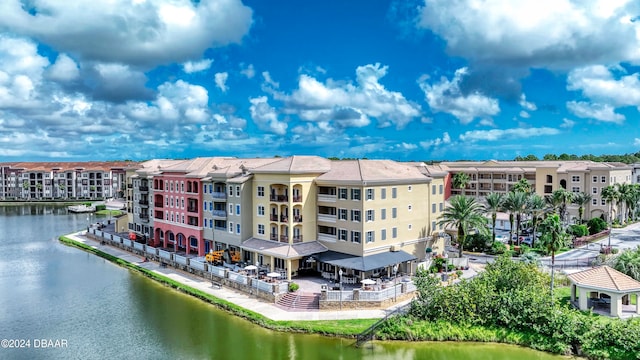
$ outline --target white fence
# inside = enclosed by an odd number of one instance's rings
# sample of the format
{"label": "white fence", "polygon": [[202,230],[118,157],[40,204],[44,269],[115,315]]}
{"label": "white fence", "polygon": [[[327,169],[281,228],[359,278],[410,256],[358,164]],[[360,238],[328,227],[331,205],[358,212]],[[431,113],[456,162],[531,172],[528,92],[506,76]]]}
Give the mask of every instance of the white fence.
{"label": "white fence", "polygon": [[264,281],[258,280],[254,280],[253,283],[255,283],[258,290],[268,292],[272,292],[272,283],[269,283]]}
{"label": "white fence", "polygon": [[146,253],[154,256],[157,255],[157,249],[154,247],[148,246],[147,244],[145,251]]}
{"label": "white fence", "polygon": [[133,247],[133,241],[128,239],[126,240],[124,240],[123,244],[128,247]]}
{"label": "white fence", "polygon": [[158,249],[158,255],[162,258],[167,260],[171,260],[171,253],[167,251]]}
{"label": "white fence", "polygon": [[136,242],[133,244],[135,249],[139,250],[144,251],[144,244]]}
{"label": "white fence", "polygon": [[190,259],[192,260],[189,261],[190,267],[197,270],[204,271],[205,269],[205,264],[202,262]]}
{"label": "white fence", "polygon": [[220,267],[210,266],[208,266],[209,272],[218,277],[224,278],[225,276],[225,269]]}
{"label": "white fence", "polygon": [[240,284],[247,285],[248,283],[248,281],[247,276],[243,275],[233,272],[229,272],[228,274],[228,278],[229,280]]}
{"label": "white fence", "polygon": [[174,254],[174,261],[179,264],[184,265],[188,265],[188,262],[186,257],[180,255]]}
{"label": "white fence", "polygon": [[354,299],[353,294],[355,293],[352,291],[327,291],[327,301],[353,301]]}

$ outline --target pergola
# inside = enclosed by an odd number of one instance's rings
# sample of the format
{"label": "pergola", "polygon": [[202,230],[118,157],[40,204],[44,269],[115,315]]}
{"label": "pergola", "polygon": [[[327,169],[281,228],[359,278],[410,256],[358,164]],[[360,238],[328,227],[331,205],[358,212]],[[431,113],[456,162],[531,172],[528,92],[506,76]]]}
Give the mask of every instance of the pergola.
{"label": "pergola", "polygon": [[[610,315],[620,317],[622,316],[623,305],[630,305],[629,296],[635,293],[636,297],[635,313],[640,315],[640,282],[608,266],[604,265],[568,275],[568,277],[572,284],[571,291],[571,300],[574,304],[576,300],[576,295],[578,295],[578,306],[580,310],[585,310],[598,304],[609,305]],[[608,295],[602,298],[601,294]]]}

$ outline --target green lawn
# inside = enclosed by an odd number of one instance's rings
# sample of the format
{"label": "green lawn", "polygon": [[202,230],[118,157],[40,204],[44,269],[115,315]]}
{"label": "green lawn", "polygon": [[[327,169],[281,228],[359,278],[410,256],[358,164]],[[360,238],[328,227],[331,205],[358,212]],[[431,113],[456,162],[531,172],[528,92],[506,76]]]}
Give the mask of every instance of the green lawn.
{"label": "green lawn", "polygon": [[100,215],[105,215],[113,217],[116,217],[122,215],[124,212],[120,210],[112,210],[107,209],[103,210],[100,210],[95,212],[95,214]]}

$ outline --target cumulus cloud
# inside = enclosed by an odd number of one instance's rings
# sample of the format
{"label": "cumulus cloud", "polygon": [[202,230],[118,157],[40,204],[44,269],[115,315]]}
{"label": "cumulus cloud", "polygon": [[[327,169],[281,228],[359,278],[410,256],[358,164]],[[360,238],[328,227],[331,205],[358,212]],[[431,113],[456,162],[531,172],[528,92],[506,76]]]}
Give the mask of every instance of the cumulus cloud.
{"label": "cumulus cloud", "polygon": [[467,94],[463,94],[460,89],[460,84],[464,76],[468,74],[467,68],[461,68],[456,71],[452,80],[442,77],[439,82],[430,84],[427,77],[422,77],[418,82],[420,87],[425,94],[427,103],[433,112],[443,112],[448,113],[459,119],[462,124],[467,124],[478,118],[484,118],[494,116],[500,112],[500,108],[497,100],[486,96],[478,92]]}
{"label": "cumulus cloud", "polygon": [[633,1],[596,0],[587,2],[576,0],[521,0],[515,5],[505,0],[487,0],[479,2],[474,0],[425,0],[417,21],[418,28],[429,29],[446,41],[447,50],[451,55],[464,57],[480,63],[499,63],[521,67],[543,67],[566,68],[589,64],[640,60],[640,34],[638,22],[634,20],[640,11],[640,3]]}
{"label": "cumulus cloud", "polygon": [[49,65],[49,61],[44,57],[38,54],[36,44],[29,40],[24,39],[3,34],[0,34],[0,108],[10,107],[25,108],[33,104],[32,103],[37,100],[37,88],[42,84],[45,68]]}
{"label": "cumulus cloud", "polygon": [[519,102],[519,105],[528,111],[535,111],[537,110],[537,106],[533,103],[526,100],[526,96],[525,94],[521,94]]}
{"label": "cumulus cloud", "polygon": [[613,70],[601,65],[594,65],[575,69],[569,72],[567,79],[567,89],[581,92],[586,97],[590,99],[601,103],[608,104],[614,107],[633,106],[640,107],[640,84],[639,73],[625,75],[624,70],[618,67]]}
{"label": "cumulus cloud", "polygon": [[489,141],[496,141],[506,139],[516,139],[527,138],[537,136],[541,136],[556,135],[560,133],[560,131],[553,128],[543,127],[541,128],[522,128],[502,129],[480,130],[467,131],[459,136],[459,140],[466,142]]}
{"label": "cumulus cloud", "polygon": [[561,124],[559,125],[561,128],[565,128],[569,129],[573,127],[575,125],[575,121],[565,118],[563,118],[563,120]]}
{"label": "cumulus cloud", "polygon": [[278,115],[275,109],[268,104],[268,100],[266,96],[249,99],[251,104],[250,109],[251,116],[254,122],[261,129],[275,134],[282,135],[286,134],[287,127],[288,127],[287,123],[278,120]]}
{"label": "cumulus cloud", "polygon": [[426,150],[439,147],[443,145],[446,145],[451,143],[451,139],[449,134],[447,133],[449,132],[444,132],[441,138],[432,139],[427,141],[420,142],[420,146]]}
{"label": "cumulus cloud", "polygon": [[214,77],[215,83],[218,88],[223,92],[226,92],[228,89],[226,82],[228,78],[228,73],[226,72],[222,72],[220,73],[216,73]]}
{"label": "cumulus cloud", "polygon": [[525,118],[530,118],[530,114],[527,112],[523,110],[521,110],[519,114],[520,117]]}
{"label": "cumulus cloud", "polygon": [[92,94],[95,99],[116,102],[123,102],[129,100],[148,100],[152,99],[153,95],[152,91],[146,88],[145,84],[148,80],[144,73],[133,69],[127,65],[108,63],[97,63],[87,70],[86,76],[92,79],[86,85],[92,89]]}
{"label": "cumulus cloud", "polygon": [[59,54],[53,65],[48,68],[47,73],[47,77],[52,80],[62,82],[69,82],[76,81],[80,77],[80,73],[78,64],[71,58],[65,54]]}
{"label": "cumulus cloud", "polygon": [[625,121],[625,116],[616,112],[614,107],[608,104],[592,103],[581,101],[571,101],[567,102],[567,109],[577,116],[583,118],[593,119],[605,122],[621,123]]}
{"label": "cumulus cloud", "polygon": [[127,0],[99,1],[92,0],[60,1],[37,1],[5,0],[0,3],[0,27],[7,31],[34,38],[60,52],[74,54],[83,59],[100,62],[111,62],[151,68],[157,65],[185,61],[200,57],[206,49],[240,42],[250,29],[252,22],[252,10],[239,0],[205,0],[197,2],[186,0],[133,1]]}
{"label": "cumulus cloud", "polygon": [[267,86],[275,89],[279,88],[279,83],[273,80],[269,72],[267,71],[263,71],[262,74],[264,81],[265,85]]}
{"label": "cumulus cloud", "polygon": [[340,126],[347,127],[360,127],[368,125],[371,118],[377,118],[381,127],[394,125],[398,128],[402,128],[415,118],[421,115],[421,109],[418,105],[407,100],[401,93],[388,90],[378,81],[387,74],[388,67],[378,64],[372,65],[370,64],[356,68],[356,83],[347,82],[328,79],[324,83],[309,75],[304,74],[299,77],[298,88],[289,95],[279,95],[278,99],[284,101],[287,111],[298,115],[301,119],[309,121],[333,121]]}
{"label": "cumulus cloud", "polygon": [[241,69],[240,73],[249,79],[252,79],[255,75],[255,70],[253,64],[250,64],[245,67],[244,68],[244,64],[241,64],[242,71]]}
{"label": "cumulus cloud", "polygon": [[202,59],[204,60],[196,61],[197,62],[189,61],[184,63],[183,66],[183,71],[186,73],[193,73],[200,72],[206,70],[210,68],[213,62],[213,60],[209,59]]}

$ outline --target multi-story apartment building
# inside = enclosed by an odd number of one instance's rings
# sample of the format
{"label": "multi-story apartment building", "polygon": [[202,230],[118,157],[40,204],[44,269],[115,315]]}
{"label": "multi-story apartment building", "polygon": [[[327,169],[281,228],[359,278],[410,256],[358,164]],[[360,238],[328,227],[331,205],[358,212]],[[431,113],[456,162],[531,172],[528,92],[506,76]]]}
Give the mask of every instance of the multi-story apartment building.
{"label": "multi-story apartment building", "polygon": [[[400,271],[413,272],[413,260],[424,258],[427,246],[438,252],[431,233],[441,230],[436,228],[436,220],[444,206],[447,173],[436,167],[429,167],[421,163],[401,163],[385,160],[356,160],[334,161],[315,156],[293,156],[285,158],[258,159],[202,158],[162,164],[147,162],[132,176],[133,222],[129,228],[148,237],[150,244],[184,252],[193,256],[203,256],[211,250],[228,250],[241,254],[242,261],[282,270],[288,278],[298,270],[320,263],[323,270],[343,268],[353,271],[368,271],[387,267],[392,264],[400,264]],[[144,179],[149,182],[149,223],[145,223],[145,189]]]}
{"label": "multi-story apartment building", "polygon": [[[482,198],[492,192],[505,193],[511,190],[516,183],[522,179],[526,179],[536,193],[543,196],[550,195],[556,190],[562,188],[575,193],[584,192],[592,196],[591,204],[585,207],[584,212],[585,219],[596,217],[608,218],[608,206],[601,196],[601,192],[604,187],[621,183],[632,183],[632,166],[620,163],[600,163],[589,161],[496,161],[492,160],[484,162],[444,162],[439,165],[450,172],[451,177],[460,172],[466,173],[470,180],[465,189],[451,188],[451,195],[462,194],[474,196]],[[578,206],[570,204],[568,210],[571,218],[578,218]]]}
{"label": "multi-story apartment building", "polygon": [[127,168],[134,166],[135,162],[15,162],[0,164],[0,199],[23,200],[46,199],[101,199],[124,196],[125,184],[125,173]]}

